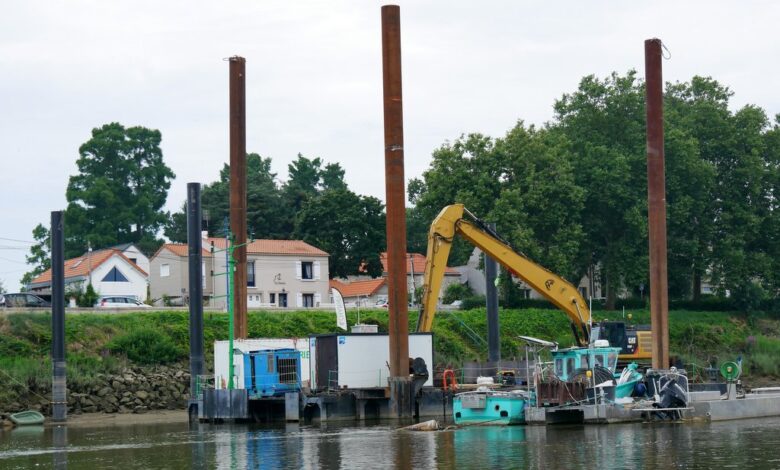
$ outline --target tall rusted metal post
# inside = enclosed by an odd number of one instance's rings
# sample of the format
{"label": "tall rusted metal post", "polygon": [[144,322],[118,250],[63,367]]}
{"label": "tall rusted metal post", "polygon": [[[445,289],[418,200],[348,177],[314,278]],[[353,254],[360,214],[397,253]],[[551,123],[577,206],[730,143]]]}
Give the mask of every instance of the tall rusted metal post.
{"label": "tall rusted metal post", "polygon": [[405,196],[402,92],[400,25],[400,8],[396,5],[386,5],[381,7],[382,29],[383,84],[386,194],[386,223],[388,274],[390,397],[391,409],[397,417],[411,416],[411,385],[409,371],[406,247]]}
{"label": "tall rusted metal post", "polygon": [[236,268],[233,274],[234,284],[234,336],[239,339],[247,337],[247,260],[245,243],[247,238],[246,144],[245,58],[237,56],[229,58],[230,118],[230,230],[235,238],[233,243],[239,246],[233,253]]}
{"label": "tall rusted metal post", "polygon": [[647,148],[649,256],[650,254],[650,303],[653,351],[652,366],[655,370],[669,367],[667,259],[666,220],[664,144],[663,113],[662,40],[655,38],[645,41]]}

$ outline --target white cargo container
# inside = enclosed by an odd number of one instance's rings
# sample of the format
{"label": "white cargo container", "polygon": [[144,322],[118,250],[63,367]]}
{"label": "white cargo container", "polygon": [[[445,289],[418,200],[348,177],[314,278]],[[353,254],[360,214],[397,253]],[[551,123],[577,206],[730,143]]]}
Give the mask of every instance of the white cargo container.
{"label": "white cargo container", "polygon": [[[311,389],[342,388],[382,388],[388,386],[387,380],[389,375],[389,336],[385,334],[376,334],[347,333],[311,336],[309,340],[309,357]],[[421,357],[426,363],[429,373],[429,378],[424,385],[433,386],[433,337],[431,333],[416,333],[409,336],[409,357],[414,358]]]}
{"label": "white cargo container", "polygon": [[[309,347],[307,338],[259,338],[257,339],[234,340],[234,352],[241,351],[234,355],[234,388],[244,389],[243,354],[245,352],[269,349],[281,349],[288,348],[295,349],[301,352],[301,375],[302,387],[309,387]],[[222,389],[227,388],[229,373],[229,363],[228,359],[229,341],[223,340],[214,342],[214,372],[215,388]]]}

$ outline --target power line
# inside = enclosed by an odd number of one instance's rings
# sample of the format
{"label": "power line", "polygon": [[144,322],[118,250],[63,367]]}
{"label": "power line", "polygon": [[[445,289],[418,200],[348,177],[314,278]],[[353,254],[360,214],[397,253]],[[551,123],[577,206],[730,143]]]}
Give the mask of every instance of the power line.
{"label": "power line", "polygon": [[0,237],[0,240],[17,242],[33,244],[37,244],[39,242],[26,240],[16,239],[10,238]]}
{"label": "power line", "polygon": [[0,260],[5,260],[3,261],[14,263],[23,265],[27,265],[28,263],[10,259],[2,257],[0,257]]}

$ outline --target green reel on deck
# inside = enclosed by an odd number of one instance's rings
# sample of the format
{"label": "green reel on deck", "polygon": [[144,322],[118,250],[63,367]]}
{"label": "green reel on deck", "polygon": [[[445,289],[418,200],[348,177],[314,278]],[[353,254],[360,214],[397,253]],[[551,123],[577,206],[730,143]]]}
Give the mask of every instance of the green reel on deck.
{"label": "green reel on deck", "polygon": [[725,379],[730,382],[737,380],[741,374],[741,367],[737,363],[732,361],[728,361],[723,363],[720,368],[720,372]]}

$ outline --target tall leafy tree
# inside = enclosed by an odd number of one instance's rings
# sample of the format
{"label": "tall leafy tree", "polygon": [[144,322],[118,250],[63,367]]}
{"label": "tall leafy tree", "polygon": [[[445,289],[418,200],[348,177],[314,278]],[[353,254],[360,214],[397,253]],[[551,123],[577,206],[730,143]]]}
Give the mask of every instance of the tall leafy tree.
{"label": "tall leafy tree", "polygon": [[[247,226],[250,234],[256,238],[267,238],[276,239],[289,237],[289,228],[293,223],[294,213],[287,211],[282,200],[281,192],[276,182],[276,173],[271,172],[271,159],[262,157],[255,153],[248,153],[247,158]],[[224,221],[229,218],[230,168],[226,163],[221,170],[219,180],[203,186],[201,194],[203,215],[208,221],[208,229],[211,235],[223,235]],[[186,201],[181,210],[173,215],[166,227],[165,235],[172,241],[185,243],[187,234]]]}
{"label": "tall leafy tree", "polygon": [[32,233],[36,243],[30,247],[30,252],[26,257],[27,264],[33,266],[32,270],[25,273],[20,281],[21,286],[25,286],[31,282],[36,277],[51,267],[51,259],[50,250],[51,242],[49,229],[42,224],[39,224],[34,228]]}
{"label": "tall leafy tree", "polygon": [[577,184],[586,190],[582,218],[585,235],[582,250],[583,265],[600,265],[606,288],[607,308],[613,308],[618,294],[624,286],[638,286],[647,277],[646,198],[646,175],[644,109],[643,91],[633,71],[622,77],[615,73],[603,80],[590,76],[583,78],[575,92],[565,95],[554,104],[556,121],[554,125],[555,130],[564,134],[571,143],[574,172]]}
{"label": "tall leafy tree", "polygon": [[382,204],[378,199],[366,196],[360,196],[346,189],[325,190],[321,195],[307,201],[297,217],[295,236],[329,253],[329,276],[334,277],[344,277],[365,272],[375,277],[382,275],[382,266],[378,255],[385,249],[385,217]]}
{"label": "tall leafy tree", "polygon": [[716,242],[715,229],[718,200],[717,192],[717,156],[725,153],[732,134],[729,118],[728,102],[731,92],[710,78],[694,77],[690,82],[667,84],[665,96],[665,118],[667,130],[665,136],[668,216],[669,274],[670,295],[680,297],[692,296],[695,301],[699,299],[703,280],[711,270],[714,261],[713,249]]}
{"label": "tall leafy tree", "polygon": [[[492,138],[479,134],[471,134],[460,137],[452,143],[448,142],[433,151],[431,167],[423,173],[422,179],[411,179],[407,190],[410,202],[415,204],[411,212],[411,219],[420,225],[428,227],[443,207],[456,202],[462,203],[473,213],[485,218],[491,211],[493,202],[498,198],[501,188],[500,176],[501,170],[494,162],[495,157],[494,150],[495,143]],[[461,239],[456,237],[450,257],[450,264],[463,264],[468,258],[474,248]],[[421,244],[419,239],[416,244]]]}
{"label": "tall leafy tree", "polygon": [[[499,233],[517,249],[536,261],[568,277],[574,275],[582,234],[579,216],[583,202],[583,191],[576,184],[570,159],[568,142],[564,136],[544,129],[539,130],[519,122],[505,137],[494,140],[478,134],[463,137],[434,151],[431,168],[423,173],[423,179],[411,180],[408,190],[410,202],[415,204],[409,215],[409,219],[421,234],[409,235],[414,246],[421,245],[431,221],[444,206],[457,202],[462,203],[473,213],[487,221],[496,222]],[[468,243],[456,238],[450,263],[457,264],[465,261],[473,249]]]}
{"label": "tall leafy tree", "polygon": [[777,114],[770,129],[764,134],[765,146],[764,160],[766,164],[766,209],[768,213],[759,232],[761,236],[760,245],[764,247],[769,260],[769,268],[766,278],[767,287],[772,298],[777,298],[780,294],[780,114]]}
{"label": "tall leafy tree", "polygon": [[126,128],[117,122],[93,129],[91,139],[79,147],[78,174],[70,177],[66,193],[68,204],[65,214],[65,219],[69,229],[66,234],[66,256],[75,256],[84,252],[89,244],[95,247],[102,247],[129,242],[136,243],[143,251],[152,252],[159,244],[156,235],[167,219],[166,213],[162,211],[174,173],[165,165],[160,147],[161,135],[159,131],[140,127]]}

